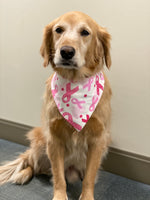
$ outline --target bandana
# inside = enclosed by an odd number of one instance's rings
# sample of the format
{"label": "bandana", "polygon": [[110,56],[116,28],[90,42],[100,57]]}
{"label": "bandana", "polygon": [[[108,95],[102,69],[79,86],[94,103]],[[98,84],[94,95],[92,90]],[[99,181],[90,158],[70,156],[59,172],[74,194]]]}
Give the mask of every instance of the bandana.
{"label": "bandana", "polygon": [[89,78],[85,78],[85,79],[79,82],[75,82],[65,79],[56,73],[53,76],[51,83],[51,89],[54,100],[57,106],[60,113],[78,132],[81,131],[90,118],[96,107],[102,95],[104,87],[104,77],[102,72],[100,72],[96,74],[96,75]]}

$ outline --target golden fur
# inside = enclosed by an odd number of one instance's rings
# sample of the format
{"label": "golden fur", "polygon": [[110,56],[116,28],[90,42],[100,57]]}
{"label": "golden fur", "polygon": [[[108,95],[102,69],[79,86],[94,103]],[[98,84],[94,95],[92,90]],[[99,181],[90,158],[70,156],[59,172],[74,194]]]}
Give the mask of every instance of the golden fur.
{"label": "golden fur", "polygon": [[[57,108],[51,93],[51,76],[46,83],[46,89],[44,97],[44,102],[42,112],[42,128],[35,128],[27,134],[27,136],[31,143],[30,148],[24,153],[20,155],[18,159],[5,165],[0,167],[0,184],[7,182],[12,182],[22,184],[30,180],[31,177],[35,174],[46,174],[50,175],[52,172],[54,187],[54,195],[53,200],[64,200],[67,198],[66,189],[66,178],[69,182],[73,182],[79,179],[83,179],[82,193],[80,197],[81,200],[93,200],[94,185],[97,172],[103,157],[107,151],[107,148],[110,142],[110,121],[111,109],[110,105],[111,95],[111,91],[109,83],[104,73],[105,83],[103,94],[93,114],[83,129],[79,133],[62,117]],[[40,52],[44,59],[44,64],[45,68],[50,62],[55,72],[68,79],[77,81],[93,75],[102,70],[104,62],[109,69],[111,64],[110,49],[110,36],[108,32],[88,16],[80,12],[70,12],[60,17],[45,27],[43,41]],[[61,66],[57,67],[56,61],[59,60],[59,54],[57,60],[56,55],[62,46],[72,46],[76,51],[78,55],[76,59],[77,68],[69,68]],[[87,36],[81,36],[80,32],[87,28],[91,33]],[[59,34],[55,31],[58,26],[63,29],[63,33]],[[82,66],[77,66],[81,64],[81,63],[79,57],[82,61]],[[72,30],[72,36],[70,33]]]}

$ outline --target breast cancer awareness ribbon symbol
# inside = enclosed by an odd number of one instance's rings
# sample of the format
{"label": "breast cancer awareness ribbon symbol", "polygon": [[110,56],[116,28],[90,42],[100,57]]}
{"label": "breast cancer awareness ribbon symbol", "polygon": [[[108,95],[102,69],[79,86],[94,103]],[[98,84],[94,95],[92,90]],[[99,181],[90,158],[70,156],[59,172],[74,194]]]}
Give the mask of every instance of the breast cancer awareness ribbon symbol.
{"label": "breast cancer awareness ribbon symbol", "polygon": [[92,104],[90,105],[89,109],[91,112],[94,111],[95,107],[96,102],[97,104],[98,98],[97,96],[93,96],[92,100]]}
{"label": "breast cancer awareness ribbon symbol", "polygon": [[54,90],[53,88],[52,93],[53,97],[55,97],[55,96],[58,91],[58,85],[56,83]]}
{"label": "breast cancer awareness ribbon symbol", "polygon": [[99,95],[99,89],[103,90],[105,88],[100,84],[99,80],[99,76],[97,74],[96,76],[96,81],[97,91],[97,95]]}
{"label": "breast cancer awareness ribbon symbol", "polygon": [[90,79],[89,77],[88,83],[86,83],[83,87],[84,90],[87,86],[88,87],[88,91],[92,90],[91,89],[91,85],[93,82],[94,78],[92,76]]}
{"label": "breast cancer awareness ribbon symbol", "polygon": [[82,122],[87,123],[87,122],[89,119],[89,115],[86,115],[86,119],[82,118]]}
{"label": "breast cancer awareness ribbon symbol", "polygon": [[[63,115],[63,117],[76,129],[80,131],[82,128],[83,127],[73,121],[72,115],[70,113],[66,112],[64,112]],[[68,116],[67,120],[65,117],[65,116]]]}
{"label": "breast cancer awareness ribbon symbol", "polygon": [[81,110],[83,108],[81,104],[86,103],[85,101],[80,101],[76,98],[72,98],[71,102],[74,104],[78,104],[77,105]]}
{"label": "breast cancer awareness ribbon symbol", "polygon": [[71,90],[71,83],[67,83],[66,86],[66,93],[62,96],[62,100],[64,103],[68,103],[70,101],[71,97],[71,95],[78,91],[79,90],[79,86],[78,86]]}

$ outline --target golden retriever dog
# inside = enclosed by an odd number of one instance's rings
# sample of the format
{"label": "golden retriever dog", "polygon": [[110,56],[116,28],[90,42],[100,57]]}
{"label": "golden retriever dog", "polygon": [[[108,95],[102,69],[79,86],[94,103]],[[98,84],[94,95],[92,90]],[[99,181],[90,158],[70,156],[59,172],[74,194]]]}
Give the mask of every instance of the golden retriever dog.
{"label": "golden retriever dog", "polygon": [[23,184],[30,180],[33,175],[40,174],[53,174],[53,179],[54,195],[53,200],[67,200],[66,184],[66,180],[72,183],[78,180],[82,180],[82,192],[79,200],[94,200],[94,186],[97,173],[103,158],[106,155],[108,146],[110,142],[110,122],[111,108],[110,104],[111,96],[111,89],[107,78],[103,71],[104,63],[109,69],[111,64],[110,49],[110,36],[106,29],[100,26],[86,14],[79,12],[69,12],[53,21],[45,27],[42,45],[40,50],[41,54],[44,59],[44,67],[51,65],[55,73],[47,80],[42,113],[42,127],[35,128],[28,133],[27,136],[31,143],[30,147],[26,152],[22,154],[14,161],[8,163],[0,167],[0,185],[9,182]]}

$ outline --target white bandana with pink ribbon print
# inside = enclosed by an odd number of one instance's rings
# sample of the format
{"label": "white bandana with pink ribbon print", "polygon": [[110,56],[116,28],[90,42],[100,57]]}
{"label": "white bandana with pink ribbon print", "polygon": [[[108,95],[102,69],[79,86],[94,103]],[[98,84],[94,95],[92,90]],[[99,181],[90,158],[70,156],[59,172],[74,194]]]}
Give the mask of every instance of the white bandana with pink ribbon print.
{"label": "white bandana with pink ribbon print", "polygon": [[95,109],[102,95],[104,87],[104,77],[102,72],[100,72],[96,74],[96,75],[89,78],[85,78],[84,80],[80,82],[76,82],[70,81],[61,77],[61,76],[56,73],[54,73],[51,83],[51,89],[54,100],[61,114],[78,132],[82,130],[82,129],[88,121]]}

